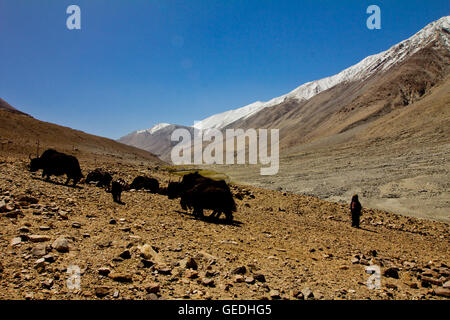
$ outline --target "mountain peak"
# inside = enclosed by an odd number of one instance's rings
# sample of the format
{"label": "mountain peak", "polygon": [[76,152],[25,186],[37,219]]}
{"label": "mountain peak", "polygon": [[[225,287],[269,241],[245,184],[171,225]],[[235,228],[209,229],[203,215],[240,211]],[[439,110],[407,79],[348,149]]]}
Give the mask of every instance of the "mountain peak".
{"label": "mountain peak", "polygon": [[137,134],[147,133],[152,134],[164,128],[165,127],[172,125],[168,123],[159,123],[150,128],[149,129],[141,130],[136,131],[136,135]]}
{"label": "mountain peak", "polygon": [[211,116],[195,124],[194,127],[200,129],[216,128],[221,129],[238,120],[245,119],[255,114],[265,108],[277,105],[288,99],[295,99],[299,101],[308,100],[321,92],[331,88],[341,83],[367,79],[369,77],[378,72],[383,72],[407,58],[436,40],[441,40],[437,42],[444,47],[449,47],[450,24],[450,16],[446,16],[430,23],[411,37],[393,46],[389,49],[380,53],[369,56],[358,63],[346,69],[335,75],[306,83],[286,94],[272,99],[266,102],[262,102],[258,101],[243,107]]}

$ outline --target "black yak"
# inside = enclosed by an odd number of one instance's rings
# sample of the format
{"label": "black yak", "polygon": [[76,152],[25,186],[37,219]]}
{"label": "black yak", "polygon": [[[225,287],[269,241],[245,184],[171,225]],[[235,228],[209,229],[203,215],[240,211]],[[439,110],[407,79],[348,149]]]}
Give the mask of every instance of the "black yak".
{"label": "black yak", "polygon": [[43,170],[42,177],[46,177],[46,180],[49,180],[51,175],[59,176],[64,174],[67,175],[66,185],[71,180],[73,180],[73,185],[75,186],[83,176],[80,167],[79,163],[76,157],[55,151],[57,150],[48,149],[38,158],[30,159],[30,171],[35,172],[41,169]]}
{"label": "black yak", "polygon": [[233,196],[229,189],[225,188],[221,185],[215,185],[208,182],[204,182],[196,185],[192,188],[182,193],[180,203],[183,209],[193,208],[193,214],[197,217],[203,217],[203,210],[206,209],[214,210],[210,217],[219,218],[222,213],[224,213],[228,221],[233,221],[233,214],[236,210],[236,205],[234,201]]}
{"label": "black yak", "polygon": [[100,168],[98,168],[93,171],[89,172],[89,173],[86,178],[85,182],[88,183],[93,182],[97,182],[97,187],[105,187],[109,188],[112,180],[112,178],[111,174],[104,170]]}
{"label": "black yak", "polygon": [[131,189],[139,190],[142,189],[148,190],[153,193],[158,193],[159,191],[159,183],[157,179],[144,176],[137,176],[133,181],[129,187]]}
{"label": "black yak", "polygon": [[181,182],[170,182],[167,189],[167,194],[169,199],[181,198],[180,203],[184,210],[194,208],[194,215],[201,217],[203,214],[203,209],[209,209],[213,210],[211,217],[219,217],[221,213],[225,214],[228,220],[233,220],[232,212],[236,212],[236,206],[231,192],[227,183],[223,180],[218,181],[202,176],[197,172],[184,175]]}

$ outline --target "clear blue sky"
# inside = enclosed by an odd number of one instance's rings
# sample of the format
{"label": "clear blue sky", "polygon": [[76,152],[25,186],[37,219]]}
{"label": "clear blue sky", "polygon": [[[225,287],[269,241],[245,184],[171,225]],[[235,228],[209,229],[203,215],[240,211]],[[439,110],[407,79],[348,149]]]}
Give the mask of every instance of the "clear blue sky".
{"label": "clear blue sky", "polygon": [[[265,101],[288,92],[303,83],[332,75],[370,55],[387,49],[396,43],[409,37],[430,22],[450,13],[450,0],[426,1],[334,0],[326,1],[248,0],[186,0],[180,1],[158,0],[35,0],[0,0],[0,96],[11,104],[39,119],[67,126],[98,135],[116,138],[135,130],[148,128],[159,122],[165,122],[189,125],[210,115],[248,104],[257,100]],[[381,7],[382,30],[371,30],[366,29],[366,9],[371,3]],[[72,3],[81,7],[81,30],[67,30],[66,25],[66,9]]]}

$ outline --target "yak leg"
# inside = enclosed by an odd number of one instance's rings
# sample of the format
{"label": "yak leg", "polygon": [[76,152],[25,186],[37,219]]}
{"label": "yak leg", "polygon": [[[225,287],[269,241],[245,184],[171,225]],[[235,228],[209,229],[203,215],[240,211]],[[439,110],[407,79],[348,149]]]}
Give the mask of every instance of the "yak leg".
{"label": "yak leg", "polygon": [[43,170],[42,174],[42,178],[46,178],[45,179],[47,182],[50,178],[50,174],[45,170]]}
{"label": "yak leg", "polygon": [[223,212],[225,213],[227,221],[231,222],[232,220],[233,222],[233,215],[231,211],[227,211]]}
{"label": "yak leg", "polygon": [[218,213],[217,210],[213,210],[212,214],[208,217],[210,218],[215,218]]}
{"label": "yak leg", "polygon": [[78,182],[79,182],[80,178],[73,178],[73,186],[75,187]]}
{"label": "yak leg", "polygon": [[204,216],[203,213],[203,208],[195,207],[194,206],[194,210],[193,212],[194,216],[198,218],[202,218]]}

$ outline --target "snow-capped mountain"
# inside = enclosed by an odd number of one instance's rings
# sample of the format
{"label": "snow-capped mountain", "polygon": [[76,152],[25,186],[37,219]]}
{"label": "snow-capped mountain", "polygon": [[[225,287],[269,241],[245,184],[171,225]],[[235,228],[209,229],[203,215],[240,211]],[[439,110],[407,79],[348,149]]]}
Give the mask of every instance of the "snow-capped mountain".
{"label": "snow-capped mountain", "polygon": [[265,108],[279,104],[287,99],[308,100],[319,93],[344,82],[349,82],[366,79],[375,73],[381,71],[385,71],[402,61],[430,43],[437,37],[442,37],[445,45],[449,47],[450,16],[446,16],[429,24],[424,28],[410,38],[399,43],[387,50],[378,54],[369,56],[358,63],[333,76],[306,83],[286,94],[272,99],[266,102],[255,102],[246,106],[211,116],[193,125],[198,129],[205,129],[214,128],[221,129],[238,120],[247,118],[255,114]]}
{"label": "snow-capped mountain", "polygon": [[[450,15],[429,24],[410,38],[401,42],[382,52],[368,57],[335,75],[303,84],[288,93],[265,102],[258,101],[240,108],[213,115],[186,128],[206,130],[212,128],[223,129],[228,127],[251,128],[270,127],[274,124],[286,133],[283,138],[287,135],[295,136],[294,141],[289,141],[289,146],[300,142],[299,136],[308,140],[342,131],[355,126],[366,118],[372,121],[380,115],[390,113],[390,107],[382,111],[377,105],[388,106],[407,105],[421,98],[430,88],[444,79],[448,68],[448,55],[450,51]],[[171,132],[180,126],[163,123],[146,130],[136,131],[120,139],[121,142],[145,149],[159,155],[167,155],[173,144],[170,140]],[[409,67],[401,67],[409,63]]]}

